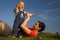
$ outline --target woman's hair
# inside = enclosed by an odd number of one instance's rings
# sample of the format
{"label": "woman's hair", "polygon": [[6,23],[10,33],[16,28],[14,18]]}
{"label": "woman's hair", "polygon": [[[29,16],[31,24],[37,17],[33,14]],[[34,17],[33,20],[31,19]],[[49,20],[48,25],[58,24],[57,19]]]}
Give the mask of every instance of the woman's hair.
{"label": "woman's hair", "polygon": [[39,24],[39,28],[41,28],[39,31],[39,32],[44,30],[45,28],[46,27],[44,22],[37,21]]}

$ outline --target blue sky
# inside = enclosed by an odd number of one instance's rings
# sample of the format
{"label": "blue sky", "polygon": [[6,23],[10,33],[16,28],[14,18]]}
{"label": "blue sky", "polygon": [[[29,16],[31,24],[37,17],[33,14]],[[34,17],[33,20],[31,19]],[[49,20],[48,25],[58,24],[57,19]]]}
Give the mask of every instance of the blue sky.
{"label": "blue sky", "polygon": [[[34,17],[31,17],[31,19],[28,24],[29,27],[32,27],[35,22],[39,20],[45,23],[46,25],[45,33],[46,32],[50,32],[55,33],[56,32],[60,32],[60,0],[23,0],[25,4],[25,11],[32,13],[36,14],[35,15]],[[14,9],[16,5],[19,0],[0,0],[0,20],[1,20],[6,23],[12,27],[13,27],[14,19],[15,19],[15,15],[13,11],[13,9]]]}

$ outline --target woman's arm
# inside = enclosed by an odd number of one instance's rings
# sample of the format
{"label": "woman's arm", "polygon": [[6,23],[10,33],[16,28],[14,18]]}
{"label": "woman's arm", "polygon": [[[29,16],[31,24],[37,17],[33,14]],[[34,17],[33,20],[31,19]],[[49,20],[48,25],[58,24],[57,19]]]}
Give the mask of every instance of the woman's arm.
{"label": "woman's arm", "polygon": [[27,17],[23,23],[21,24],[21,28],[28,34],[30,34],[31,30],[27,27],[27,23],[29,22],[31,16],[35,15],[33,14],[31,14],[27,13]]}

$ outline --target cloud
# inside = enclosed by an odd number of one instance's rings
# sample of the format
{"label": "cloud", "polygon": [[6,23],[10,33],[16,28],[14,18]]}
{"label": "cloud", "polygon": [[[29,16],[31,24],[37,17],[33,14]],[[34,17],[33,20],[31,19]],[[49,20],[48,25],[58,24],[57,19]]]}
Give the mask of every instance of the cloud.
{"label": "cloud", "polygon": [[42,19],[49,20],[47,19],[49,18],[45,17]]}
{"label": "cloud", "polygon": [[45,19],[43,20],[48,20],[47,15],[45,14],[39,14],[40,18]]}
{"label": "cloud", "polygon": [[[60,8],[55,8],[53,9],[52,9],[42,10],[47,13],[47,12],[54,12],[58,10],[60,10]],[[49,14],[45,14],[47,15]]]}
{"label": "cloud", "polygon": [[44,15],[40,14],[38,15],[41,17]]}
{"label": "cloud", "polygon": [[47,6],[54,4],[55,2],[56,1],[52,1],[46,5],[49,5]]}

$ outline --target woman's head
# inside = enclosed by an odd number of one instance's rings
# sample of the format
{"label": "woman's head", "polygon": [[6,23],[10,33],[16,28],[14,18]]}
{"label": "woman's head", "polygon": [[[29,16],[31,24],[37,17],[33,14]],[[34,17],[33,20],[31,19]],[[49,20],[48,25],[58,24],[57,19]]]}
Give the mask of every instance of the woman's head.
{"label": "woman's head", "polygon": [[34,24],[34,29],[39,31],[39,32],[44,30],[45,28],[45,23],[38,21]]}

